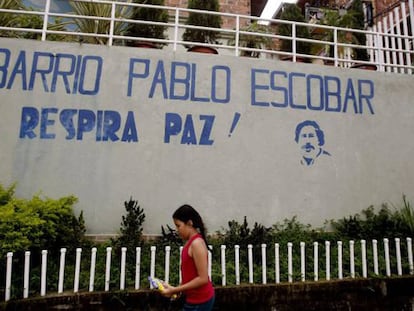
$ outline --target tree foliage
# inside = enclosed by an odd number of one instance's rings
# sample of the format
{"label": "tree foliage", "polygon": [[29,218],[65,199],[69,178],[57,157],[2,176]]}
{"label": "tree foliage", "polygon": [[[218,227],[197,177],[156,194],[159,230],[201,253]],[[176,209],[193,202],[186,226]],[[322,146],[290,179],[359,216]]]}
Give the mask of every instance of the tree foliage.
{"label": "tree foliage", "polygon": [[[205,27],[216,28],[218,30],[221,28],[222,20],[220,15],[215,15],[203,13],[190,12],[186,23],[189,25]],[[186,28],[186,29],[183,35],[183,40],[187,41],[205,43],[217,43],[218,36],[218,32],[213,30],[207,30],[199,28]],[[215,12],[219,12],[220,8],[218,0],[188,0],[188,8],[191,9],[211,11]]]}
{"label": "tree foliage", "polygon": [[[167,37],[165,33],[167,27],[164,25],[153,25],[137,23],[130,23],[126,31],[125,35],[127,36],[149,38],[164,39]],[[135,20],[146,21],[158,22],[163,23],[167,23],[169,17],[167,11],[162,9],[149,8],[145,7],[133,7],[132,10],[131,19]],[[163,6],[165,2],[164,0],[135,0],[134,3]],[[130,44],[133,45],[133,42]]]}

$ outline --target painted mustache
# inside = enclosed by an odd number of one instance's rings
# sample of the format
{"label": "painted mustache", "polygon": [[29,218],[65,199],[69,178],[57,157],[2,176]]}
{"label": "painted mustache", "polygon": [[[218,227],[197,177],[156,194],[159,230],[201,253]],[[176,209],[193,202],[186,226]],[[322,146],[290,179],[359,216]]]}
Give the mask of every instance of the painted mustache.
{"label": "painted mustache", "polygon": [[312,144],[308,143],[307,143],[301,147],[301,149],[307,152],[309,152],[313,150],[315,150],[315,148]]}

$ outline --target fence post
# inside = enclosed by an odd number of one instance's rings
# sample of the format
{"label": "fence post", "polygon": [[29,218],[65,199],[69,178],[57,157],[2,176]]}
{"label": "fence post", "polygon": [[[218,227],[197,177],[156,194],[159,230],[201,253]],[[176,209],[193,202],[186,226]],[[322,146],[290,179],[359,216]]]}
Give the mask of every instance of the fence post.
{"label": "fence post", "polygon": [[[150,249],[150,275],[153,279],[155,276],[155,262],[156,246],[151,246]],[[153,288],[152,284],[150,282],[150,288]]]}
{"label": "fence post", "polygon": [[222,286],[226,286],[226,253],[225,255],[226,249],[226,245],[221,245],[220,250],[221,248],[221,270],[222,282]]}
{"label": "fence post", "polygon": [[40,294],[41,296],[45,296],[46,294],[46,282],[47,264],[47,257],[48,251],[46,250],[42,250],[41,254],[42,254],[41,273],[41,287]]}
{"label": "fence post", "polygon": [[30,259],[31,253],[30,251],[26,251],[25,254],[24,273],[24,283],[23,298],[28,298],[29,290],[29,285],[30,267]]}
{"label": "fence post", "polygon": [[67,249],[65,248],[61,248],[60,253],[61,254],[60,258],[59,277],[58,293],[63,293],[64,285],[64,281],[65,263],[65,258]]}
{"label": "fence post", "polygon": [[366,249],[366,241],[362,239],[361,242],[361,252],[362,270],[362,275],[365,279],[367,276],[367,266]]}
{"label": "fence post", "polygon": [[280,260],[279,247],[279,243],[275,243],[275,280],[277,284],[280,283]]}
{"label": "fence post", "polygon": [[[181,268],[182,258],[182,254],[183,246],[180,246],[179,251],[180,256],[179,259],[180,257],[179,262],[179,283],[183,282],[182,281],[182,275],[181,270],[180,266]],[[210,258],[209,261],[211,262]],[[210,252],[209,256],[211,254]]]}
{"label": "fence post", "polygon": [[12,268],[12,262],[13,254],[12,252],[8,252],[7,254],[6,271],[6,280],[5,297],[5,301],[9,301],[10,300],[11,286]]}
{"label": "fence post", "polygon": [[411,238],[407,238],[407,250],[408,254],[409,270],[409,274],[412,275],[414,271],[413,258],[412,244],[412,240]]}
{"label": "fence post", "polygon": [[89,288],[89,292],[93,292],[94,290],[95,268],[96,270],[96,260],[97,248],[95,247],[93,247],[91,251],[91,262],[90,271]]}
{"label": "fence post", "polygon": [[239,251],[240,253],[240,246],[238,245],[236,245],[234,246],[235,250],[235,277],[236,285],[239,285],[240,283],[240,269],[239,264],[240,256]]}
{"label": "fence post", "polygon": [[120,290],[124,290],[125,288],[125,273],[126,259],[127,249],[126,247],[122,247],[121,250],[121,263],[120,280]]}
{"label": "fence post", "polygon": [[267,245],[265,244],[261,244],[262,263],[262,284],[267,284],[267,268],[266,253],[266,249]]}
{"label": "fence post", "polygon": [[396,250],[397,269],[397,273],[400,277],[402,274],[402,268],[401,257],[400,240],[399,238],[395,238]]}
{"label": "fence post", "polygon": [[290,284],[293,280],[293,273],[292,256],[292,252],[293,244],[290,242],[289,241],[287,245],[288,249],[288,282],[290,282]]}
{"label": "fence post", "polygon": [[74,293],[77,293],[79,289],[79,282],[80,272],[81,256],[82,250],[81,248],[77,248],[76,251],[75,271],[74,282]]}
{"label": "fence post", "polygon": [[374,272],[377,276],[379,274],[378,263],[378,244],[376,239],[374,239],[372,240],[373,252],[373,258]]}
{"label": "fence post", "polygon": [[305,278],[306,273],[305,259],[306,258],[305,251],[305,242],[300,242],[300,246],[301,262],[301,281],[304,282],[306,277]]}
{"label": "fence post", "polygon": [[330,280],[330,241],[325,241],[325,260],[326,260],[325,264],[326,274],[326,280]]}
{"label": "fence post", "polygon": [[109,291],[110,279],[111,261],[111,253],[112,249],[111,247],[107,247],[106,250],[106,262],[105,279],[105,291]]}
{"label": "fence post", "polygon": [[[211,279],[212,263],[212,253],[213,247],[212,245],[208,245],[208,247],[210,250],[208,253],[208,274]],[[181,269],[180,272],[181,274]],[[181,252],[180,253],[181,255]]]}
{"label": "fence post", "polygon": [[350,272],[351,278],[355,278],[355,264],[354,247],[354,242],[352,239],[350,242],[349,240],[350,254]]}
{"label": "fence post", "polygon": [[253,284],[253,254],[252,249],[253,247],[250,243],[248,246],[248,263],[249,279],[249,283]]}
{"label": "fence post", "polygon": [[338,249],[337,248],[338,264],[338,279],[343,279],[343,269],[342,260],[343,252],[342,245],[343,247],[342,241],[337,241],[337,245]]}
{"label": "fence post", "polygon": [[165,272],[164,281],[167,283],[169,283],[170,264],[170,255],[171,247],[169,246],[165,246]]}
{"label": "fence post", "polygon": [[318,242],[314,242],[313,244],[314,262],[314,281],[318,281]]}
{"label": "fence post", "polygon": [[136,255],[135,272],[135,288],[137,291],[140,287],[140,274],[141,256],[141,247],[136,247]]}
{"label": "fence post", "polygon": [[385,238],[383,239],[384,243],[384,253],[385,257],[386,271],[386,276],[391,276],[390,260],[389,255],[389,242],[388,238]]}

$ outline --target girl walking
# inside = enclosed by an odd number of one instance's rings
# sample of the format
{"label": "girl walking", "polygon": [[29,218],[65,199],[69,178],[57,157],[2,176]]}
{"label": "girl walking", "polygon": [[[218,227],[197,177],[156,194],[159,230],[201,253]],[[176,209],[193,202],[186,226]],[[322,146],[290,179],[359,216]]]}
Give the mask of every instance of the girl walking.
{"label": "girl walking", "polygon": [[165,290],[161,293],[170,298],[174,294],[178,295],[182,293],[186,296],[183,311],[212,311],[215,299],[215,295],[214,288],[208,274],[208,252],[206,238],[206,230],[201,217],[197,211],[191,205],[183,205],[176,210],[173,215],[173,220],[180,238],[186,241],[181,254],[182,258],[181,269],[182,279],[182,283],[176,287],[165,284]]}

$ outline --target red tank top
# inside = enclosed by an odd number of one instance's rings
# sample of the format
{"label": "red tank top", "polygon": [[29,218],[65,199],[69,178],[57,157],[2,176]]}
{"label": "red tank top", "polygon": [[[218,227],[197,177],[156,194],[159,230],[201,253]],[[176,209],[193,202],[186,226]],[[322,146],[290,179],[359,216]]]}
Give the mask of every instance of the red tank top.
{"label": "red tank top", "polygon": [[[201,234],[197,234],[192,237],[185,245],[182,251],[182,261],[181,265],[182,279],[182,283],[185,284],[197,277],[197,270],[193,258],[189,256],[188,250],[194,240],[198,238],[202,238]],[[214,295],[214,288],[210,279],[209,282],[198,288],[193,289],[185,291],[186,298],[186,302],[193,304],[198,304],[206,302],[211,299]]]}

